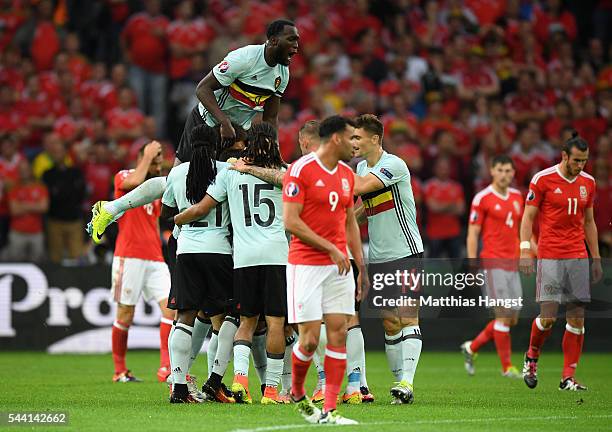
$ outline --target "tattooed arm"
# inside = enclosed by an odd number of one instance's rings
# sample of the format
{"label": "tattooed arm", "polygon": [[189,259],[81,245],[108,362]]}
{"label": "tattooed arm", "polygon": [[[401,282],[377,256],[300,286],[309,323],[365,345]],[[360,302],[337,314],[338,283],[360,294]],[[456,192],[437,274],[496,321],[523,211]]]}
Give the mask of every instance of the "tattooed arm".
{"label": "tattooed arm", "polygon": [[284,171],[272,168],[264,168],[252,165],[248,165],[241,159],[240,159],[228,168],[244,173],[252,175],[268,183],[278,187],[282,188],[282,182],[284,175]]}

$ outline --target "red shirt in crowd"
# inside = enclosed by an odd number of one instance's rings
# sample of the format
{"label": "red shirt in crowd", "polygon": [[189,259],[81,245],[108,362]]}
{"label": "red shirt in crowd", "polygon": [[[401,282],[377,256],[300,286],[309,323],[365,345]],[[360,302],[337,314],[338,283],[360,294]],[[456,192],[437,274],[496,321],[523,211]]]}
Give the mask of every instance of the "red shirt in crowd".
{"label": "red shirt in crowd", "polygon": [[527,155],[516,148],[511,151],[510,155],[513,160],[515,167],[515,183],[521,191],[526,189],[531,177],[550,163],[547,156],[537,149],[532,149]]}
{"label": "red shirt in crowd", "polygon": [[166,59],[168,47],[166,38],[169,21],[165,16],[159,15],[154,17],[144,13],[139,13],[132,16],[128,21],[121,35],[127,46],[131,62],[136,65],[150,72],[157,73],[164,73],[166,70]]}
{"label": "red shirt in crowd", "polygon": [[103,200],[108,200],[111,190],[114,175],[117,171],[118,167],[118,163],[114,161],[103,163],[88,161],[83,166],[83,171],[87,186],[88,192],[88,198],[91,203]]}
{"label": "red shirt in crowd", "polygon": [[[154,261],[164,261],[162,253],[158,219],[161,213],[161,199],[137,208],[128,210],[117,222],[119,227],[119,233],[117,238],[114,256],[128,258],[135,258]],[[115,175],[114,182],[114,196],[116,199],[128,193],[120,188],[122,182],[135,170],[123,170]]]}
{"label": "red shirt in crowd", "polygon": [[583,171],[573,180],[568,180],[562,175],[559,164],[536,173],[531,182],[526,204],[539,207],[539,223],[538,258],[555,259],[582,258],[588,258],[585,242],[584,225],[585,210],[593,207],[594,196],[596,191],[595,181],[593,177]]}
{"label": "red shirt in crowd", "polygon": [[60,52],[61,44],[60,39],[54,24],[48,21],[38,23],[36,27],[30,48],[30,51],[35,68],[39,71],[44,71],[52,68],[56,55]]}
{"label": "red shirt in crowd", "polygon": [[[169,43],[178,45],[179,47],[191,49],[200,44],[204,43],[208,44],[213,39],[215,35],[213,28],[207,24],[204,19],[200,18],[189,22],[179,21],[174,21],[169,25],[168,30]],[[190,72],[192,61],[190,56],[181,57],[172,55],[170,59],[170,67],[169,69],[170,77],[174,79],[184,77]]]}
{"label": "red shirt in crowd", "polygon": [[[135,108],[124,110],[118,107],[106,113],[106,119],[109,130],[119,129],[123,130],[132,129],[138,126],[142,126],[145,118],[141,111]],[[133,140],[129,139],[121,139],[118,145],[125,146],[129,146]]]}
{"label": "red shirt in crowd", "polygon": [[[301,203],[303,207],[300,217],[314,232],[332,243],[343,253],[347,252],[346,231],[346,209],[353,206],[353,197],[354,175],[352,169],[346,164],[341,162],[331,171],[324,167],[315,153],[310,153],[290,165],[283,180],[283,202]],[[329,255],[303,242],[293,235],[290,245],[288,260],[290,264],[315,265],[332,265],[333,263]]]}
{"label": "red shirt in crowd", "polygon": [[[48,199],[48,192],[46,186],[41,183],[36,182],[24,185],[18,184],[12,188],[8,195],[8,202],[18,202],[31,204],[40,203]],[[18,215],[12,215],[10,221],[10,229],[16,232],[28,234],[37,234],[43,232],[43,214],[31,212]]]}
{"label": "red shirt in crowd", "polygon": [[[7,186],[7,182],[10,185],[17,182],[19,178],[19,174],[18,169],[19,165],[24,158],[21,154],[17,153],[11,160],[0,158],[0,180],[1,178],[0,188]],[[8,207],[7,194],[0,192],[0,216],[8,215],[9,211]]]}
{"label": "red shirt in crowd", "polygon": [[[441,204],[461,204],[464,200],[464,196],[463,187],[457,182],[453,180],[442,181],[436,178],[434,178],[426,182],[424,190],[425,201],[426,205],[432,199]],[[428,217],[426,231],[429,238],[434,240],[451,238],[460,235],[461,232],[460,217],[454,214],[437,212],[428,209]]]}

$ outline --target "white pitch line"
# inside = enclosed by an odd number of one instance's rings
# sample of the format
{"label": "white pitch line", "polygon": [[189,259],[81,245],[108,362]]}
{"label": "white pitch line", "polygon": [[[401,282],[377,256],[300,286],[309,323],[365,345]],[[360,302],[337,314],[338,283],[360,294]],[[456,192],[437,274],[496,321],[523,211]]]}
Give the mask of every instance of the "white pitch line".
{"label": "white pitch line", "polygon": [[[420,424],[450,424],[467,423],[490,422],[519,421],[554,420],[576,420],[580,418],[588,419],[599,418],[612,418],[612,414],[608,415],[594,415],[582,417],[574,416],[557,416],[535,417],[505,417],[483,418],[459,419],[447,419],[425,420],[420,420],[409,422],[411,425]],[[290,424],[288,425],[283,425],[260,427],[249,429],[235,429],[230,432],[260,432],[277,431],[315,427],[320,426],[315,424]],[[360,423],[356,425],[352,427],[387,425],[399,424],[406,425],[406,422],[388,421],[374,422]],[[325,425],[328,427],[333,425]]]}

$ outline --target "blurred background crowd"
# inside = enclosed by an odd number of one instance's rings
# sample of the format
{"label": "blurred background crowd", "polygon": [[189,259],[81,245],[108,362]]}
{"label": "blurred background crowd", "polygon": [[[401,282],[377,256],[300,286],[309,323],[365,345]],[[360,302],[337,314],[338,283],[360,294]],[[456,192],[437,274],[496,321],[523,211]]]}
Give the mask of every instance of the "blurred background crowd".
{"label": "blurred background crowd", "polygon": [[195,103],[195,86],[227,52],[244,45],[264,42],[266,23],[283,16],[296,22],[300,35],[300,53],[292,58],[290,83],[283,98],[279,118],[279,139],[283,157],[288,163],[298,157],[297,131],[304,122],[334,114],[377,113],[385,124],[384,148],[404,159],[411,170],[422,230],[430,256],[461,256],[470,198],[488,184],[488,161],[499,152],[511,155],[516,165],[516,187],[524,191],[534,173],[559,161],[561,143],[576,129],[590,144],[590,160],[585,170],[596,177],[598,188],[595,209],[603,256],[610,255],[612,200],[612,0],[335,0],[237,0],[54,0],[0,0],[0,259],[41,260],[79,264],[98,259],[83,235],[93,202],[112,197],[112,179],[118,170],[132,166],[141,146],[153,138],[163,141],[168,170],[186,117]]}

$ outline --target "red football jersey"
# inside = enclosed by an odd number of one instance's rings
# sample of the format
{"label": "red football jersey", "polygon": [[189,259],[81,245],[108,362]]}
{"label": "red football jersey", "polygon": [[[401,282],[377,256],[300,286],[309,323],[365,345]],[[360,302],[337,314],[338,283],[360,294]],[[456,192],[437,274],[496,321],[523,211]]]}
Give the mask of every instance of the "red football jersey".
{"label": "red football jersey", "polygon": [[491,185],[474,196],[471,207],[470,218],[470,224],[481,226],[482,249],[480,254],[480,258],[496,258],[513,259],[519,257],[519,230],[523,207],[523,199],[521,193],[516,189],[510,187],[505,197],[495,191]]}
{"label": "red football jersey", "polygon": [[[444,239],[459,236],[461,232],[460,216],[448,213],[436,212],[429,209],[427,218],[426,233],[430,239]],[[436,178],[427,181],[424,188],[424,197],[425,205],[431,199],[444,204],[461,203],[464,199],[464,195],[463,188],[460,183],[452,180],[442,181]]]}
{"label": "red football jersey", "polygon": [[588,256],[585,245],[584,222],[585,209],[593,207],[593,200],[596,188],[594,177],[582,171],[574,180],[570,181],[561,175],[559,164],[539,172],[532,178],[526,204],[538,207],[540,211],[539,224],[538,258],[556,259],[579,258],[587,258]]}
{"label": "red football jersey", "polygon": [[[301,203],[303,207],[300,217],[315,233],[331,242],[342,252],[346,252],[347,248],[346,235],[346,209],[353,206],[354,175],[352,170],[347,164],[340,162],[334,170],[330,171],[321,163],[315,153],[310,153],[291,164],[286,173],[283,182],[283,201]],[[334,264],[328,254],[305,243],[293,235],[290,244],[288,262],[292,264],[317,265],[329,265]]]}
{"label": "red football jersey", "polygon": [[[155,261],[164,261],[162,253],[160,236],[158,222],[161,212],[161,200],[156,200],[154,202],[138,208],[128,210],[117,222],[119,227],[119,232],[116,243],[114,255],[120,257],[139,258],[139,259]],[[121,190],[120,186],[124,179],[130,175],[134,170],[123,170],[115,175],[114,182],[114,195],[116,199],[128,193]]]}

